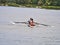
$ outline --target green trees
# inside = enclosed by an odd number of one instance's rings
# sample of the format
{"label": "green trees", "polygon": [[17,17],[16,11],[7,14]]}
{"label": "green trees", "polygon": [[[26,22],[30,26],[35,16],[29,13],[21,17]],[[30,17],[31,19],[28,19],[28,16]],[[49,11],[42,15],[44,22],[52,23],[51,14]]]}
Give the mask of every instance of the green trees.
{"label": "green trees", "polygon": [[51,3],[53,4],[51,5],[60,6],[60,0],[52,0],[55,1]]}
{"label": "green trees", "polygon": [[42,5],[47,6],[60,6],[60,0],[0,0],[0,5],[2,2],[5,6],[6,3],[10,3],[23,4],[35,4],[39,6],[44,6]]}
{"label": "green trees", "polygon": [[7,2],[7,0],[0,0],[0,3],[4,5],[5,6]]}
{"label": "green trees", "polygon": [[38,5],[42,5],[49,6],[60,6],[60,0],[38,0]]}

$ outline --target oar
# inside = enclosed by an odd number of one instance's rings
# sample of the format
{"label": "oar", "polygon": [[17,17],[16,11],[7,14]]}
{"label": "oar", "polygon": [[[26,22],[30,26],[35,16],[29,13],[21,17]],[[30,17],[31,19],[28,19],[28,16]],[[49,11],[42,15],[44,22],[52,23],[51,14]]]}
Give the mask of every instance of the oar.
{"label": "oar", "polygon": [[29,24],[27,22],[13,22],[16,23],[20,23]]}
{"label": "oar", "polygon": [[35,22],[35,24],[40,25],[47,26],[51,26],[49,25],[43,24]]}

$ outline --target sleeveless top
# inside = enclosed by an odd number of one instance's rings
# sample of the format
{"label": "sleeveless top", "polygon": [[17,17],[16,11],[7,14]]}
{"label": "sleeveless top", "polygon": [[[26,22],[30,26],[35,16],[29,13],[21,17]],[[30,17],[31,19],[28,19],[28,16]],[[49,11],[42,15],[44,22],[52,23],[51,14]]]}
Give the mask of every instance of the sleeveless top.
{"label": "sleeveless top", "polygon": [[33,21],[30,20],[29,23],[29,25],[34,26],[35,26]]}

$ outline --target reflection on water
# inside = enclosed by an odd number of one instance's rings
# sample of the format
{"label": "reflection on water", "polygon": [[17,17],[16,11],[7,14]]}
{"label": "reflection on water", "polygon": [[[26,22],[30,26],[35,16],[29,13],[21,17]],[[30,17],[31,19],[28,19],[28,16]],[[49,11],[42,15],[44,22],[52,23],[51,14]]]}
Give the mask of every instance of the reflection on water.
{"label": "reflection on water", "polygon": [[[42,9],[28,8],[23,8],[9,7],[4,7],[0,6],[0,45],[60,45],[60,23],[59,25],[60,21],[59,22],[60,19],[60,10],[50,10]],[[27,21],[28,21],[31,16],[34,20],[35,21],[39,22],[43,24],[46,24],[56,26],[54,27],[46,27],[42,26],[38,27],[30,28],[28,26],[24,25],[18,25],[20,24],[13,25],[12,26],[11,21],[24,21],[22,22]]]}

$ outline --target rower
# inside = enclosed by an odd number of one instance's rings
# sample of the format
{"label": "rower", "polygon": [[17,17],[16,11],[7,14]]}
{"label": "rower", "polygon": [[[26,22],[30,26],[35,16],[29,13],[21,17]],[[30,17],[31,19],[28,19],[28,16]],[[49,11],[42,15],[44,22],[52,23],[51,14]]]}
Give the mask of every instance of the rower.
{"label": "rower", "polygon": [[27,22],[29,22],[29,26],[35,26],[33,19],[34,18],[29,18],[31,19]]}

